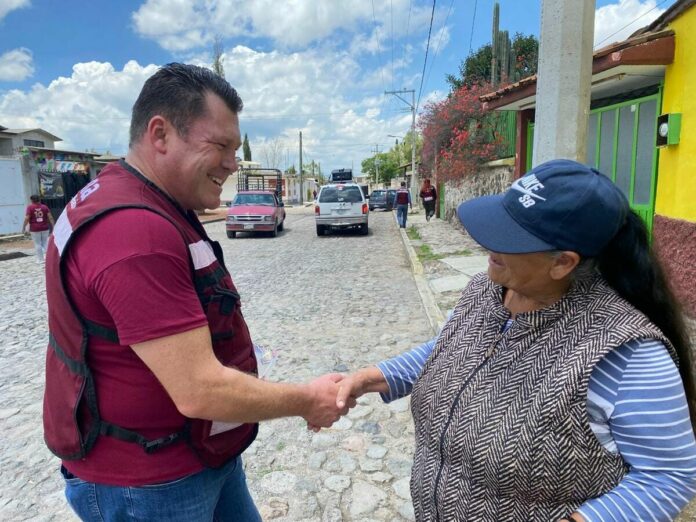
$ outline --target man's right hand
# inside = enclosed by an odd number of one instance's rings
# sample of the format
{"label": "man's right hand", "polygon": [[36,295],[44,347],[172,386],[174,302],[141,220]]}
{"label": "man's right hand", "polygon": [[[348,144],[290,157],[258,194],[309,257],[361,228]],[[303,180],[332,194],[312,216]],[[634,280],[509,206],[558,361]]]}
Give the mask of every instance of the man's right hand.
{"label": "man's right hand", "polygon": [[327,428],[348,412],[351,402],[354,406],[355,400],[348,402],[339,407],[337,404],[337,397],[339,390],[338,382],[342,380],[345,376],[335,373],[333,374],[327,374],[312,381],[306,385],[310,394],[310,402],[306,412],[303,417],[309,425],[320,428],[322,427]]}

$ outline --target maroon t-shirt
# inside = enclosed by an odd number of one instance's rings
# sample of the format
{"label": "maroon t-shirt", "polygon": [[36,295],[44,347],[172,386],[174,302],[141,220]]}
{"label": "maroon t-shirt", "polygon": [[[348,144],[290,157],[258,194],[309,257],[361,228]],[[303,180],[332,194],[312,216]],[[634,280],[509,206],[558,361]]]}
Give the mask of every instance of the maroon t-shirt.
{"label": "maroon t-shirt", "polygon": [[[116,329],[122,346],[92,336],[89,348],[89,363],[94,375],[100,412],[104,420],[138,432],[149,438],[157,438],[180,430],[185,421],[156,377],[133,351],[130,345],[191,330],[206,325],[207,321],[191,279],[186,245],[177,229],[168,221],[152,212],[139,209],[125,209],[111,212],[81,232],[70,248],[66,264],[66,276],[69,294],[84,317],[101,325]],[[133,486],[166,482],[201,470],[202,466],[185,443],[177,443],[148,455],[140,445],[101,435],[86,459],[62,463],[70,472],[86,481],[125,486]]]}
{"label": "maroon t-shirt", "polygon": [[49,230],[50,226],[49,219],[50,210],[46,205],[39,203],[38,204],[32,203],[26,207],[25,215],[29,217],[29,230],[32,232],[37,232]]}

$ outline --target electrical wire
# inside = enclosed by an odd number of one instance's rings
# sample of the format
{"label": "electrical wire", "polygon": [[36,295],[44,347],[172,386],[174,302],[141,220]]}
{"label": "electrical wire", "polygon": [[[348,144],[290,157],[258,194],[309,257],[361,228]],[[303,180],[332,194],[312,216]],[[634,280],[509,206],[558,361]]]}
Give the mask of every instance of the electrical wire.
{"label": "electrical wire", "polygon": [[429,78],[430,75],[434,66],[435,61],[438,55],[440,47],[446,26],[454,4],[454,0],[452,0],[448,11],[443,24],[440,30],[440,37],[432,59],[431,62],[425,82],[425,86],[427,87]]}
{"label": "electrical wire", "polygon": [[475,0],[474,3],[474,9],[472,19],[472,24],[470,34],[470,39],[469,44],[468,55],[471,55],[472,49],[473,35],[475,24],[476,15],[477,7],[477,0]]}
{"label": "electrical wire", "polygon": [[420,101],[422,90],[425,72],[426,67],[430,42],[433,23],[434,16],[436,4],[436,0],[433,0],[433,4],[427,42],[424,62],[423,69],[421,76],[421,81],[415,111],[417,111]]}
{"label": "electrical wire", "polygon": [[662,0],[653,7],[647,11],[643,13],[630,22],[619,29],[613,33],[609,35],[599,42],[594,45],[593,49],[597,49],[600,45],[625,29],[630,26],[638,20],[644,16],[648,14],[659,7],[668,0]]}

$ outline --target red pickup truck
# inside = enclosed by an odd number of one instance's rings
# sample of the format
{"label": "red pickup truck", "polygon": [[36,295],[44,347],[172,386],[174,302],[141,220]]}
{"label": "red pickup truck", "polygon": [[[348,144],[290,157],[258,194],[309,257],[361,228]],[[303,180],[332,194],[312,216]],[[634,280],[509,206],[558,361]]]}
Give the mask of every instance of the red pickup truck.
{"label": "red pickup truck", "polygon": [[283,230],[286,215],[283,202],[278,199],[275,191],[249,190],[238,192],[228,210],[226,221],[227,238],[235,238],[238,232],[270,232],[272,237],[276,237],[279,231]]}

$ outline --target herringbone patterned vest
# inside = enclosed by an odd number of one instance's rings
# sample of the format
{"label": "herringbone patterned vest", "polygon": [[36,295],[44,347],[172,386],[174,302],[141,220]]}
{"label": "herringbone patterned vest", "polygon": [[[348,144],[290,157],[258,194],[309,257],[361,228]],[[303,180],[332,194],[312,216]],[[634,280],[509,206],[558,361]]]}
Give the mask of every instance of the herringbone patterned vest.
{"label": "herringbone patterned vest", "polygon": [[589,427],[586,405],[589,378],[596,363],[613,349],[632,339],[653,338],[662,340],[677,360],[671,344],[647,318],[615,293],[600,277],[574,284],[565,297],[549,308],[518,315],[511,328],[501,335],[501,329],[510,314],[502,305],[502,289],[481,273],[466,288],[412,392],[412,406],[416,435],[416,452],[410,488],[418,521],[554,521],[574,510],[588,498],[599,496],[615,487],[628,470],[622,458],[603,449]]}

